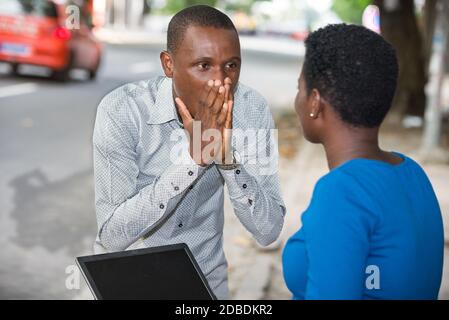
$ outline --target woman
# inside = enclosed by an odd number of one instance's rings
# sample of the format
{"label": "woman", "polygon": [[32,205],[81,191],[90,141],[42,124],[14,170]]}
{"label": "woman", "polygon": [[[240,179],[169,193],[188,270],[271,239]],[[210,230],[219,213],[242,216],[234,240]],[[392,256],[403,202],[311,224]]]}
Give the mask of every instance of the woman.
{"label": "woman", "polygon": [[313,143],[320,143],[324,146],[330,171],[317,182],[309,206],[302,216],[302,228],[288,240],[283,253],[284,278],[295,299],[437,299],[442,271],[444,238],[441,214],[437,200],[427,176],[418,164],[406,156],[396,152],[387,152],[380,149],[378,142],[379,127],[390,107],[394,95],[398,73],[398,65],[394,50],[380,35],[360,26],[339,24],[328,26],[311,34],[306,41],[306,54],[299,82],[295,105],[306,139]]}

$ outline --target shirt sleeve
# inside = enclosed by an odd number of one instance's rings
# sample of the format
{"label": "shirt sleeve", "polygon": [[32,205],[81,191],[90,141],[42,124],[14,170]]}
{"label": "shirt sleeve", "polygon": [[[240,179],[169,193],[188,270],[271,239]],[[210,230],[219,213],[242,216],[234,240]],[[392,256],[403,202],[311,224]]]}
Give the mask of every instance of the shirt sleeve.
{"label": "shirt sleeve", "polygon": [[335,173],[319,181],[315,188],[313,197],[309,208],[303,215],[302,219],[308,263],[307,280],[305,299],[362,299],[366,284],[366,263],[369,251],[370,236],[376,222],[375,213],[375,204],[371,203],[367,194],[359,184],[350,175]]}
{"label": "shirt sleeve", "polygon": [[93,148],[95,187],[95,201],[98,230],[97,238],[102,246],[109,251],[124,250],[142,237],[146,235],[162,221],[164,217],[172,212],[188,188],[202,173],[204,169],[196,164],[190,157],[180,164],[172,164],[159,176],[142,188],[137,189],[137,177],[139,172],[136,149],[138,139],[134,125],[128,118],[129,113],[121,112],[113,112],[106,106],[107,102],[103,101],[98,108],[93,138]]}
{"label": "shirt sleeve", "polygon": [[279,178],[277,173],[278,163],[278,153],[276,141],[274,134],[274,122],[266,102],[262,101],[264,112],[258,124],[257,128],[244,132],[233,130],[233,141],[248,141],[237,135],[252,135],[252,143],[244,144],[234,143],[234,148],[241,157],[239,166],[233,170],[218,169],[225,181],[234,210],[236,215],[244,226],[262,246],[268,245],[277,239],[283,227],[285,207],[281,197]]}

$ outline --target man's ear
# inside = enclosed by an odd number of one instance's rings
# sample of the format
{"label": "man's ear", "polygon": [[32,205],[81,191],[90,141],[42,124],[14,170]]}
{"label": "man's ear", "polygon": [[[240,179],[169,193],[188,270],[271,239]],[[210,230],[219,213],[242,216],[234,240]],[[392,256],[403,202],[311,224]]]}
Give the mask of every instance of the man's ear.
{"label": "man's ear", "polygon": [[173,76],[173,61],[171,56],[169,52],[165,51],[162,51],[160,54],[161,65],[163,69],[165,74],[168,78],[172,78]]}

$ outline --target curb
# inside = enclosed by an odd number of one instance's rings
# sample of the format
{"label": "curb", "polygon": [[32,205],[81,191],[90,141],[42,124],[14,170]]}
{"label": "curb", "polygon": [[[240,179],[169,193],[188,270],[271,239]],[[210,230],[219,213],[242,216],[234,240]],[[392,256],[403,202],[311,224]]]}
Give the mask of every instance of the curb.
{"label": "curb", "polygon": [[[295,40],[274,38],[270,37],[262,37],[240,36],[241,47],[243,51],[248,51],[286,56],[287,57],[300,58],[304,56],[305,50],[303,43]],[[121,45],[131,44],[165,45],[166,41],[166,33],[154,33],[146,31],[133,31],[122,29],[108,29],[104,28],[94,31],[95,35],[100,41],[111,44],[123,44]]]}

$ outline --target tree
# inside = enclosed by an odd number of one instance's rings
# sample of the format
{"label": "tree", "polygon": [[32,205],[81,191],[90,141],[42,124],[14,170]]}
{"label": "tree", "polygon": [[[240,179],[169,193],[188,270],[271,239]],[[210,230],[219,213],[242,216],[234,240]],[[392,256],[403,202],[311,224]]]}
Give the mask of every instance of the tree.
{"label": "tree", "polygon": [[422,22],[423,36],[424,43],[425,69],[428,70],[432,48],[434,31],[435,31],[435,25],[437,18],[437,5],[440,0],[426,0],[423,11]]}
{"label": "tree", "polygon": [[371,2],[371,0],[334,0],[332,5],[332,9],[342,20],[346,22],[351,23],[361,24],[362,20],[362,15],[364,10]]}
{"label": "tree", "polygon": [[190,6],[202,4],[211,6],[215,6],[217,2],[217,0],[208,0],[204,1],[198,0],[168,0],[166,5],[164,9],[165,12],[170,13],[175,13],[185,8]]}
{"label": "tree", "polygon": [[442,119],[443,111],[441,97],[442,96],[443,80],[449,63],[448,59],[449,47],[449,2],[445,1],[437,1],[438,10],[435,10],[435,21],[433,25],[436,41],[432,41],[431,52],[429,76],[429,82],[427,88],[428,101],[425,116],[425,122],[423,138],[422,150],[424,157],[431,158],[438,154],[439,149],[441,145],[441,137],[443,124]]}
{"label": "tree", "polygon": [[427,74],[426,69],[428,59],[425,55],[424,43],[423,39],[424,35],[418,27],[417,19],[415,13],[415,5],[413,0],[402,0],[396,1],[374,0],[374,4],[378,6],[380,10],[381,32],[384,37],[395,47],[398,58],[400,71],[397,90],[392,109],[401,115],[407,114],[412,115],[423,116],[426,103],[426,98],[424,89],[427,81]]}
{"label": "tree", "polygon": [[363,11],[371,2],[379,7],[380,11],[381,33],[395,48],[398,56],[400,71],[396,95],[393,102],[392,111],[402,117],[404,114],[423,116],[426,104],[425,86],[428,79],[428,68],[432,45],[432,39],[435,27],[436,5],[439,0],[426,0],[421,13],[417,14],[414,0],[334,0],[333,9],[344,21],[352,23],[361,23]]}

